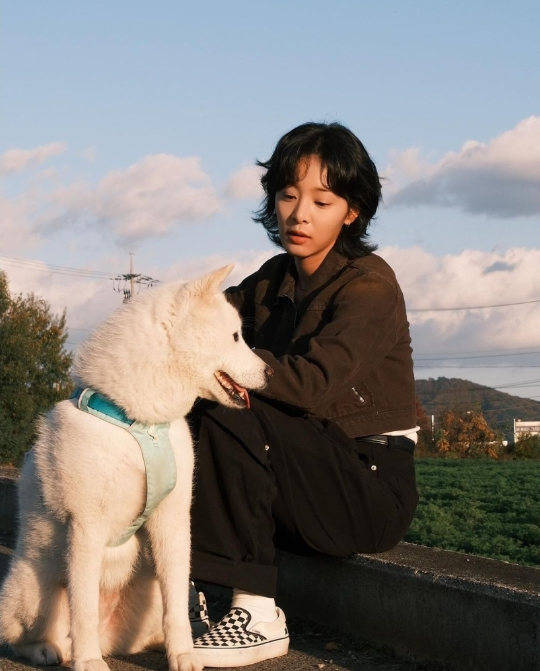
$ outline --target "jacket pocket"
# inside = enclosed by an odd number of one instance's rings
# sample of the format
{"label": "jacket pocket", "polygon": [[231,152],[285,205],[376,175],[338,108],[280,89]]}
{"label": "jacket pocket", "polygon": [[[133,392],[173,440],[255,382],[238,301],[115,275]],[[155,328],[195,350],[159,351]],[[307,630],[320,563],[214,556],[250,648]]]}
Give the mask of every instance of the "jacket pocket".
{"label": "jacket pocket", "polygon": [[374,402],[372,393],[364,382],[360,382],[351,388],[351,390],[354,395],[356,399],[356,409],[360,404],[360,407],[372,407]]}
{"label": "jacket pocket", "polygon": [[374,405],[373,395],[367,386],[364,382],[359,382],[349,388],[330,406],[324,412],[318,413],[330,419],[356,414],[368,409],[373,409]]}

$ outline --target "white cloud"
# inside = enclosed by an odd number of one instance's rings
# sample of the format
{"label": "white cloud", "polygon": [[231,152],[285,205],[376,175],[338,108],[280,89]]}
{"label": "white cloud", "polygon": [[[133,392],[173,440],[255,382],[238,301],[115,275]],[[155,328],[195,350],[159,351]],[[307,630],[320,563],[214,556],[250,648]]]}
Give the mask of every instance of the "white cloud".
{"label": "white cloud", "polygon": [[[390,247],[381,250],[381,254],[395,270],[406,298],[415,349],[421,352],[452,352],[498,350],[526,348],[539,348],[540,318],[540,302],[479,310],[437,311],[414,312],[413,309],[487,306],[540,300],[540,289],[532,279],[537,276],[540,265],[540,249],[513,248],[504,253],[466,250],[459,254],[437,257],[417,247],[406,249]],[[493,358],[494,365],[504,359]],[[519,357],[519,363],[527,363],[525,359]]]}
{"label": "white cloud", "polygon": [[62,142],[55,142],[39,146],[30,150],[18,149],[9,149],[0,156],[0,174],[6,175],[13,173],[21,172],[35,165],[41,164],[53,156],[66,152],[66,143]]}
{"label": "white cloud", "polygon": [[254,199],[258,199],[262,198],[264,194],[260,182],[261,175],[263,174],[264,170],[258,166],[254,165],[246,165],[231,175],[225,187],[225,195],[231,198],[243,200]]}
{"label": "white cloud", "polygon": [[[539,350],[540,316],[540,303],[467,311],[415,312],[412,309],[489,305],[538,300],[540,296],[534,282],[540,262],[540,249],[513,248],[504,253],[468,250],[456,255],[436,256],[418,248],[385,247],[380,252],[395,270],[406,297],[418,377],[442,375],[472,380],[487,385],[500,385],[539,376],[526,368],[496,368],[500,365],[524,365],[538,363],[537,355],[514,354],[511,350],[534,351]],[[80,343],[112,310],[121,305],[122,295],[113,291],[112,283],[108,281],[42,273],[26,268],[6,267],[13,292],[34,292],[49,301],[54,312],[59,313],[66,307],[70,343]],[[146,263],[144,272],[163,281],[187,280],[233,262],[237,264],[226,285],[234,285],[259,268],[276,250],[258,251],[254,250],[204,256],[165,267]],[[95,262],[92,267],[106,270],[112,268],[126,269],[126,256],[120,253]],[[483,359],[461,359],[463,355],[502,353],[506,356]],[[535,394],[528,387],[508,391],[526,396]],[[467,366],[480,364],[495,368],[471,369]],[[420,360],[435,357],[434,362]],[[73,261],[65,265],[79,265]]]}
{"label": "white cloud", "polygon": [[122,296],[113,291],[112,281],[78,277],[70,275],[50,273],[51,268],[39,260],[17,266],[10,262],[2,268],[7,272],[11,294],[25,293],[32,293],[43,298],[49,303],[54,314],[62,314],[65,308],[67,315],[67,324],[71,328],[68,339],[70,348],[85,340],[93,328],[99,323],[116,307],[122,303]]}
{"label": "white cloud", "polygon": [[[538,285],[532,281],[540,264],[540,249],[513,248],[504,253],[468,250],[456,255],[436,256],[416,247],[408,248],[386,247],[379,251],[394,269],[405,296],[413,333],[415,350],[430,352],[519,348],[539,348],[540,318],[540,303],[466,311],[412,311],[420,309],[494,305],[539,300],[540,296]],[[78,327],[92,329],[121,299],[109,281],[59,275],[19,268],[6,267],[12,291],[25,293],[33,291],[51,302],[55,311],[60,312],[67,306],[69,324]],[[244,250],[233,253],[215,254],[178,262],[168,267],[146,264],[145,273],[165,281],[188,280],[233,262],[235,267],[226,285],[236,285],[279,251]],[[119,254],[93,264],[93,268],[122,268],[126,266],[126,256]]]}
{"label": "white cloud", "polygon": [[[12,293],[34,293],[49,302],[53,313],[61,314],[65,308],[67,312],[67,325],[71,328],[68,340],[72,348],[86,339],[91,331],[109,315],[111,311],[122,305],[123,294],[114,290],[112,281],[50,273],[51,268],[41,261],[28,261],[19,265],[14,262],[4,266]],[[226,286],[234,285],[256,270],[269,258],[274,255],[276,251],[241,251],[234,254],[217,254],[177,263],[167,268],[150,267],[146,269],[151,276],[160,278],[162,282],[192,279],[234,262],[235,268],[227,280]],[[114,268],[126,267],[126,260],[121,254],[103,259],[93,267]],[[142,292],[149,289],[139,288]]]}
{"label": "white cloud", "polygon": [[205,274],[231,263],[236,265],[227,280],[227,286],[233,286],[239,283],[246,277],[256,271],[267,260],[278,253],[276,250],[262,251],[252,251],[241,251],[230,254],[215,254],[198,258],[188,261],[182,261],[168,268],[165,273],[160,270],[160,277],[166,281],[171,281],[183,279],[188,280]]}
{"label": "white cloud", "polygon": [[459,151],[446,153],[439,161],[433,162],[422,158],[419,148],[411,148],[392,156],[390,164],[383,173],[387,178],[385,196],[389,206],[403,205],[412,207],[423,205],[454,207],[463,211],[503,219],[521,216],[532,216],[540,213],[540,117],[528,117],[512,129],[485,143],[472,140],[466,141]]}
{"label": "white cloud", "polygon": [[26,245],[26,240],[28,233],[23,226],[20,225],[21,221],[25,221],[28,213],[26,204],[20,198],[16,199],[7,199],[0,196],[0,210],[2,214],[2,224],[0,227],[0,247],[4,253],[10,251],[15,251],[22,248]]}
{"label": "white cloud", "polygon": [[199,157],[183,158],[165,154],[145,157],[126,169],[109,172],[93,189],[78,183],[52,193],[51,199],[61,211],[61,215],[51,222],[52,226],[64,225],[79,221],[90,221],[102,231],[112,231],[119,240],[130,241],[167,235],[180,223],[200,220],[211,216],[220,210],[221,204],[210,179],[201,168]]}
{"label": "white cloud", "polygon": [[[210,217],[223,207],[209,176],[202,170],[199,157],[179,157],[162,154],[143,158],[126,169],[108,172],[95,187],[81,181],[58,186],[58,173],[46,170],[26,181],[17,195],[2,200],[3,224],[1,234],[4,252],[16,250],[26,241],[34,245],[54,232],[67,231],[80,236],[82,232],[96,239],[96,233],[108,240],[112,238],[121,243],[167,236],[182,223],[199,221]],[[15,160],[5,162],[14,170]],[[54,187],[49,180],[54,177],[56,181]],[[31,161],[25,159],[27,167]]]}
{"label": "white cloud", "polygon": [[11,198],[6,198],[0,194],[0,210],[1,214],[0,237],[0,248],[3,253],[14,253],[23,250],[27,251],[40,245],[41,236],[33,231],[29,223],[38,216],[39,203],[41,196],[32,190]]}
{"label": "white cloud", "polygon": [[[540,318],[540,303],[477,310],[415,311],[439,308],[486,306],[540,300],[540,292],[534,280],[540,266],[540,249],[514,248],[502,253],[467,250],[455,255],[435,256],[418,247],[402,248],[394,246],[381,249],[380,253],[394,269],[404,293],[415,340],[415,348],[424,351],[446,351],[457,349],[539,348]],[[109,281],[58,275],[25,268],[6,267],[13,292],[36,292],[51,302],[57,312],[68,306],[68,316],[72,326],[91,328],[120,300]],[[279,250],[245,250],[232,253],[214,254],[181,261],[167,267],[145,263],[145,273],[162,281],[188,280],[234,262],[236,267],[227,281],[228,285],[236,284],[255,271]],[[95,269],[127,268],[125,255],[120,253],[92,263]],[[41,264],[43,271],[51,270]],[[78,265],[71,261],[65,265]]]}

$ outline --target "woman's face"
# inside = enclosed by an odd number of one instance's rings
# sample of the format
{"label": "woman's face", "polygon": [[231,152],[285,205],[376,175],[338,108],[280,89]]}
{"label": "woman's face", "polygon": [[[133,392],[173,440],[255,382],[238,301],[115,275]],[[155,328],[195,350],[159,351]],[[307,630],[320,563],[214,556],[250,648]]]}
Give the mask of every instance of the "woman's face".
{"label": "woman's face", "polygon": [[312,156],[299,166],[299,181],[278,191],[275,200],[275,207],[281,243],[284,249],[295,258],[297,268],[301,269],[308,275],[313,273],[320,265],[337,240],[344,224],[348,225],[357,217],[357,213],[351,210],[346,200],[332,192],[325,186],[326,176],[318,157]]}

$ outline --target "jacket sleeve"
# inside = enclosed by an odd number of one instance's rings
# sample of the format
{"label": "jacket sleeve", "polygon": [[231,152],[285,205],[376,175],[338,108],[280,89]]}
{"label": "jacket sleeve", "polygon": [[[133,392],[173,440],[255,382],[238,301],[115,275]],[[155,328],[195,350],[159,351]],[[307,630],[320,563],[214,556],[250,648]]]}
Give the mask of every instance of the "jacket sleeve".
{"label": "jacket sleeve", "polygon": [[275,371],[266,388],[258,395],[282,402],[308,412],[328,406],[357,381],[371,372],[393,347],[397,338],[397,311],[404,308],[403,299],[399,288],[377,273],[371,272],[354,278],[341,288],[331,307],[332,317],[316,336],[312,337],[305,355],[285,355],[277,358],[269,350],[255,349],[256,353]]}
{"label": "jacket sleeve", "polygon": [[229,287],[223,291],[228,302],[235,307],[240,314],[242,314],[242,310],[244,303],[244,295],[245,291],[239,286]]}
{"label": "jacket sleeve", "polygon": [[253,338],[254,292],[257,280],[257,272],[246,278],[237,286],[230,287],[224,290],[224,294],[230,304],[237,309],[242,319],[242,334],[244,339],[249,346],[253,347]]}

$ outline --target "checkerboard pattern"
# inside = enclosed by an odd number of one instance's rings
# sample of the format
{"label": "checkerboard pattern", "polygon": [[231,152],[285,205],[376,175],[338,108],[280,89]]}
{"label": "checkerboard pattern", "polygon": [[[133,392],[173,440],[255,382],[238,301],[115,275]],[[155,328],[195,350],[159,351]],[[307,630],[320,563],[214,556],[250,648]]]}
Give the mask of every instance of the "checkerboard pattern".
{"label": "checkerboard pattern", "polygon": [[194,641],[195,649],[200,648],[216,648],[246,646],[256,645],[267,641],[266,637],[256,632],[251,632],[246,629],[252,617],[248,611],[240,607],[236,607],[231,610],[219,623],[208,632]]}
{"label": "checkerboard pattern", "polygon": [[189,611],[189,616],[190,620],[208,620],[208,611],[206,601],[204,595],[201,591],[198,595],[198,602],[190,606]]}
{"label": "checkerboard pattern", "polygon": [[206,600],[203,592],[197,592],[193,583],[190,589],[189,618],[193,637],[201,636],[209,630],[210,626]]}

